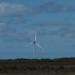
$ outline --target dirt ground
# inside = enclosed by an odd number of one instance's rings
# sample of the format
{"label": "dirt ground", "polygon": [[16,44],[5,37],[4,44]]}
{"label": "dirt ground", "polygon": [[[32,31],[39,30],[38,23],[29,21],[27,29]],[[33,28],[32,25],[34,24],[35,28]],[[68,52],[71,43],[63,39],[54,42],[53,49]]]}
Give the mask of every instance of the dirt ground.
{"label": "dirt ground", "polygon": [[27,71],[29,72],[20,73],[22,72],[16,73],[11,72],[7,73],[0,73],[0,75],[75,75],[75,72],[55,72],[43,71]]}

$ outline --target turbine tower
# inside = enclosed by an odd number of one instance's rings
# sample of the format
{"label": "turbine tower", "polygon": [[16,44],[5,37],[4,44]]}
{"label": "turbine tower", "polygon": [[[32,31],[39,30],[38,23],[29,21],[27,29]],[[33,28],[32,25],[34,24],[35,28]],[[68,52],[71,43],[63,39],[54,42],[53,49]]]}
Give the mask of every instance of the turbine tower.
{"label": "turbine tower", "polygon": [[36,55],[35,50],[36,52],[36,47],[42,50],[44,50],[42,46],[37,42],[37,33],[35,31],[34,36],[34,37],[33,41],[28,44],[28,48],[30,45],[33,46],[33,57],[37,56]]}

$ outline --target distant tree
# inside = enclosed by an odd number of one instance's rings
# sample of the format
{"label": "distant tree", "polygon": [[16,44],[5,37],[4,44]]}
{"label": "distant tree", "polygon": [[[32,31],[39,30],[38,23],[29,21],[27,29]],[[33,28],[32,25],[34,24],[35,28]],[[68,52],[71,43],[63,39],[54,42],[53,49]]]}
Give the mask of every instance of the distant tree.
{"label": "distant tree", "polygon": [[57,61],[75,61],[75,57],[65,57],[63,58],[59,58],[53,60]]}

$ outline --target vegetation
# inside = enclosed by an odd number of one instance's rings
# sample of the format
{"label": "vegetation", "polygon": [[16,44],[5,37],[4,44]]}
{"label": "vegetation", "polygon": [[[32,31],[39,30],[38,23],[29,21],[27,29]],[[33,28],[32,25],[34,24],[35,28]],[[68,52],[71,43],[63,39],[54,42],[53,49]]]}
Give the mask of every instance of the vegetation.
{"label": "vegetation", "polygon": [[62,73],[67,72],[75,72],[75,58],[67,58],[53,59],[26,59],[20,58],[22,59],[12,59],[4,60],[0,60],[0,73],[20,73],[18,72],[22,73],[35,72],[51,72],[49,73],[56,72],[54,73],[60,72],[64,72]]}

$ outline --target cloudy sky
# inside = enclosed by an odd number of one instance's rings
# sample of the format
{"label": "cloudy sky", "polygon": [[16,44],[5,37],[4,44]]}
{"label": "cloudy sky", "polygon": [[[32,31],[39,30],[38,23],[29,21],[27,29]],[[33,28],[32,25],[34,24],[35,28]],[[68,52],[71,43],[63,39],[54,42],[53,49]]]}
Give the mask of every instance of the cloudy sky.
{"label": "cloudy sky", "polygon": [[[67,57],[74,57],[75,55],[75,0],[0,0],[0,58],[50,58]],[[34,48],[34,44],[30,45],[30,43],[32,43],[34,39],[34,35],[36,31],[37,35],[37,42],[44,48],[42,49],[36,46]]]}

